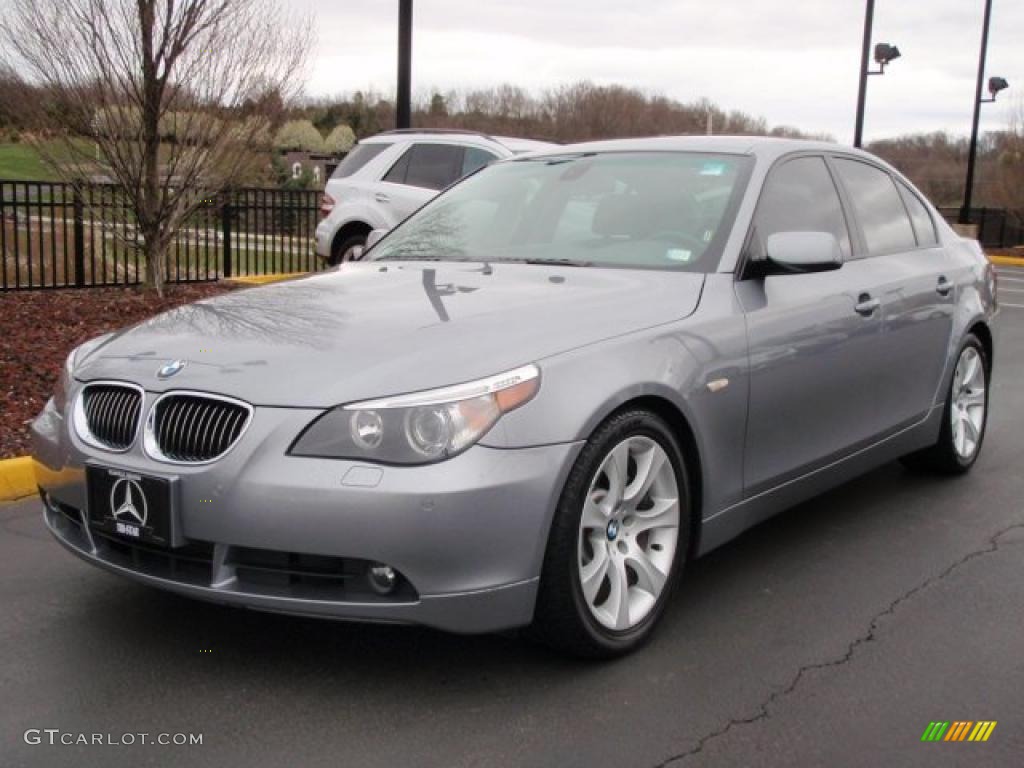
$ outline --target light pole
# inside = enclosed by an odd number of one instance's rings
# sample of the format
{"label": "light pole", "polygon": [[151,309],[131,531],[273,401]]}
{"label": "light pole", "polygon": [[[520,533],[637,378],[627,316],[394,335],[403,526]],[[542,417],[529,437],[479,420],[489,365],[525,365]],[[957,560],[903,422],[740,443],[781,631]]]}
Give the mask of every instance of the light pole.
{"label": "light pole", "polygon": [[411,68],[413,0],[399,0],[398,60],[397,92],[396,101],[396,129],[408,129],[411,125]]}
{"label": "light pole", "polygon": [[988,80],[989,99],[982,98],[991,12],[992,0],[986,0],[983,23],[982,35],[977,76],[972,127],[963,200],[959,215],[959,224],[969,224],[974,181],[981,104],[995,101],[996,93],[1009,87],[1008,81],[1000,77],[993,77]]}
{"label": "light pole", "polygon": [[876,70],[869,70],[869,56],[871,52],[871,41],[873,24],[874,0],[866,0],[866,7],[862,48],[862,54],[859,78],[858,100],[855,127],[854,146],[860,148],[862,144],[867,82],[868,75],[883,75],[886,66],[901,55],[899,50],[896,46],[881,42],[874,47],[874,60],[880,67]]}

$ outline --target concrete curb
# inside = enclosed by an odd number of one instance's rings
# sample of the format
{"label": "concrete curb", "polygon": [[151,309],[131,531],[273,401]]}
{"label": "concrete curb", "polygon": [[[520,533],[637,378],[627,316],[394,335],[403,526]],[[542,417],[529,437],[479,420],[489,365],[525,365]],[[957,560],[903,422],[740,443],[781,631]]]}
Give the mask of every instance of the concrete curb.
{"label": "concrete curb", "polygon": [[261,275],[254,275],[225,278],[224,282],[232,283],[242,285],[261,285],[294,279],[310,274],[307,272],[290,273]]}
{"label": "concrete curb", "polygon": [[10,459],[0,460],[0,501],[9,501],[33,495],[36,491],[36,485],[31,456],[23,456]]}

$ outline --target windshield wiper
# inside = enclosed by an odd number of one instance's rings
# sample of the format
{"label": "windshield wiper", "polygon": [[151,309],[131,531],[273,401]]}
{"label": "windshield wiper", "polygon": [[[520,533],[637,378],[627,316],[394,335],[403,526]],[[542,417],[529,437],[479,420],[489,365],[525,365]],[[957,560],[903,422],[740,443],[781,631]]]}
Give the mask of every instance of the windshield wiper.
{"label": "windshield wiper", "polygon": [[510,258],[490,259],[491,262],[503,263],[518,263],[532,265],[545,265],[558,266],[581,267],[588,267],[593,266],[593,262],[584,260],[576,260],[564,258],[550,259],[546,259],[532,257],[528,258]]}
{"label": "windshield wiper", "polygon": [[457,261],[461,262],[467,259],[459,257],[425,256],[390,255],[374,259],[374,261],[429,261],[433,262],[448,261]]}
{"label": "windshield wiper", "polygon": [[574,162],[581,159],[594,157],[597,153],[591,152],[555,155],[544,155],[535,157],[517,158],[512,162],[520,162],[524,163],[535,162],[542,163],[549,166],[558,165]]}

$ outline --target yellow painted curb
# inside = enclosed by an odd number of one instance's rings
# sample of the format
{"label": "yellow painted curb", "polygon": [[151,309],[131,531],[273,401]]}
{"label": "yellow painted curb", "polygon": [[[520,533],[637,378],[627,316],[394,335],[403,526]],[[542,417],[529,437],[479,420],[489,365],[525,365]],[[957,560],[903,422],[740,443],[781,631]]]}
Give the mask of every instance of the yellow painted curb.
{"label": "yellow painted curb", "polygon": [[991,255],[987,258],[994,264],[1006,266],[1017,266],[1024,267],[1024,257],[1015,257]]}
{"label": "yellow painted curb", "polygon": [[295,273],[290,273],[259,275],[240,276],[224,279],[227,282],[244,285],[261,285],[298,278],[310,274],[305,272],[297,272]]}
{"label": "yellow painted curb", "polygon": [[0,460],[0,501],[8,501],[32,495],[36,492],[36,483],[33,468],[33,462],[30,457],[24,456],[11,459]]}

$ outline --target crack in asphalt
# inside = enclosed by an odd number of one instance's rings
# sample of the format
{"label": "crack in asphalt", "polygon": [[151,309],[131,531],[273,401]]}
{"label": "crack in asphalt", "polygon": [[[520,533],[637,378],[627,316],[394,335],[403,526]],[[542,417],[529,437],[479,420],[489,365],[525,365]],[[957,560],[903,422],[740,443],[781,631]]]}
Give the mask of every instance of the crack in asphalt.
{"label": "crack in asphalt", "polygon": [[865,632],[850,642],[845,652],[838,657],[825,661],[809,663],[799,668],[788,685],[771,693],[759,706],[752,716],[731,719],[723,726],[700,737],[692,748],[669,757],[653,768],[666,768],[671,765],[677,765],[701,753],[709,743],[723,737],[735,728],[771,718],[769,710],[775,703],[794,692],[804,677],[814,671],[841,666],[852,660],[858,648],[875,640],[877,632],[883,619],[894,614],[899,606],[921,592],[939,582],[973,559],[996,552],[1000,548],[999,540],[1012,531],[1024,528],[1024,523],[1015,523],[1000,530],[990,536],[986,546],[968,553],[935,575],[928,578],[896,598],[885,608],[873,616]]}

